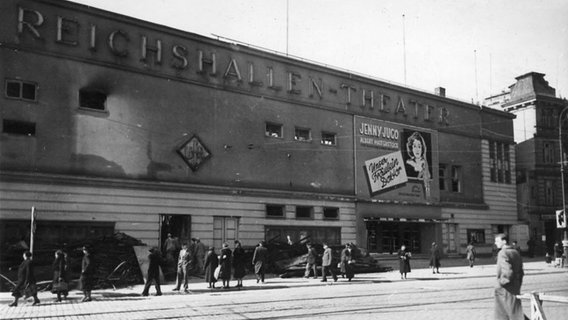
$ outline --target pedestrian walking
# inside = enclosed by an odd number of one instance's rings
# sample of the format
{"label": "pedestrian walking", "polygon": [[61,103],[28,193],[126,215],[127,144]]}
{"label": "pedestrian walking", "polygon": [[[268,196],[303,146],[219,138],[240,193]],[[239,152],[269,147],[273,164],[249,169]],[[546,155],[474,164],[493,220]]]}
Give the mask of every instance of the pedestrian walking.
{"label": "pedestrian walking", "polygon": [[528,241],[527,242],[528,251],[528,255],[530,258],[534,257],[534,251],[535,241],[533,237],[530,237]]}
{"label": "pedestrian walking", "polygon": [[33,305],[38,305],[40,301],[37,296],[37,292],[36,281],[34,271],[34,264],[32,260],[32,253],[26,250],[23,254],[23,260],[18,269],[18,279],[15,287],[12,292],[12,296],[14,297],[14,301],[8,306],[13,307],[18,306],[18,301],[20,297],[24,296],[26,298],[32,296],[34,300]]}
{"label": "pedestrian walking", "polygon": [[522,259],[520,253],[508,244],[508,237],[503,233],[495,235],[495,245],[500,249],[497,256],[497,282],[495,290],[495,320],[523,320],[524,318],[520,299],[515,296],[520,294],[524,272]]}
{"label": "pedestrian walking", "polygon": [[177,269],[176,261],[178,261],[179,256],[179,252],[181,248],[180,242],[178,238],[173,236],[171,233],[168,233],[165,241],[164,242],[162,250],[166,251],[165,252],[166,268],[168,274],[175,274]]}
{"label": "pedestrian walking", "polygon": [[326,244],[328,243],[323,243],[324,252],[322,258],[322,278],[321,282],[327,282],[327,273],[329,272],[335,283],[337,280],[337,276],[334,271],[333,258],[332,249]]}
{"label": "pedestrian walking", "polygon": [[208,284],[208,288],[215,288],[215,284],[217,280],[214,274],[215,270],[217,267],[219,263],[219,261],[218,257],[215,252],[214,247],[209,247],[205,257],[204,264],[205,280]]}
{"label": "pedestrian walking", "polygon": [[147,280],[143,289],[142,296],[149,296],[149,289],[153,281],[155,284],[156,296],[161,296],[162,294],[160,284],[160,268],[163,264],[163,259],[162,261],[161,255],[157,247],[152,247],[149,251],[150,253],[148,257],[149,265],[147,275]]}
{"label": "pedestrian walking", "polygon": [[265,271],[267,263],[268,254],[268,250],[265,246],[265,241],[260,241],[258,245],[255,249],[253,256],[252,264],[254,265],[255,272],[257,279],[257,283],[261,282],[264,283],[265,277]]}
{"label": "pedestrian walking", "polygon": [[555,265],[553,266],[562,268],[563,266],[563,248],[560,244],[559,242],[556,242],[554,246],[554,251]]}
{"label": "pedestrian walking", "polygon": [[219,277],[222,281],[224,289],[228,289],[231,277],[232,252],[229,247],[228,243],[223,243],[219,261],[220,268]]}
{"label": "pedestrian walking", "polygon": [[436,242],[433,242],[431,246],[430,253],[430,258],[429,265],[432,269],[432,273],[438,273],[439,275],[439,268],[441,265],[440,261],[441,259],[441,254],[438,246]]}
{"label": "pedestrian walking", "polygon": [[242,288],[242,281],[246,273],[246,264],[247,266],[245,252],[239,240],[234,240],[235,248],[233,251],[233,276],[236,281],[237,279],[237,284],[235,287]]}
{"label": "pedestrian walking", "polygon": [[176,285],[173,291],[179,291],[183,282],[183,288],[185,293],[189,293],[188,287],[189,275],[190,270],[194,261],[194,253],[191,246],[189,248],[188,244],[184,243],[179,253],[178,261],[177,266],[177,270]]}
{"label": "pedestrian walking", "polygon": [[399,266],[401,277],[401,279],[407,279],[407,273],[411,272],[410,262],[411,256],[411,254],[409,250],[408,252],[405,245],[401,245],[401,248],[398,250],[397,254],[399,258]]}
{"label": "pedestrian walking", "polygon": [[470,242],[466,248],[466,258],[468,261],[471,268],[473,267],[476,256],[476,250],[473,242]]}
{"label": "pedestrian walking", "polygon": [[82,302],[87,302],[92,301],[91,292],[94,286],[95,278],[95,268],[94,264],[95,262],[93,256],[92,251],[89,247],[85,246],[82,248],[83,252],[81,274],[80,279],[81,289],[84,295]]}
{"label": "pedestrian walking", "polygon": [[340,267],[341,273],[349,280],[347,281],[351,281],[354,276],[354,272],[355,256],[354,251],[351,244],[347,243],[341,253],[340,262]]}
{"label": "pedestrian walking", "polygon": [[311,270],[312,272],[313,270],[313,278],[317,280],[317,253],[315,249],[312,244],[308,243],[306,244],[308,251],[307,256],[307,260],[305,269],[304,278],[309,278]]}
{"label": "pedestrian walking", "polygon": [[65,299],[67,297],[69,288],[68,283],[69,283],[68,274],[68,268],[67,257],[65,253],[61,250],[57,250],[55,253],[55,258],[52,264],[53,275],[51,292],[57,295],[57,302],[62,302],[62,295]]}
{"label": "pedestrian walking", "polygon": [[193,238],[192,240],[194,244],[196,261],[195,266],[195,270],[197,274],[203,274],[204,272],[204,261],[207,250],[206,246],[200,241],[200,238]]}

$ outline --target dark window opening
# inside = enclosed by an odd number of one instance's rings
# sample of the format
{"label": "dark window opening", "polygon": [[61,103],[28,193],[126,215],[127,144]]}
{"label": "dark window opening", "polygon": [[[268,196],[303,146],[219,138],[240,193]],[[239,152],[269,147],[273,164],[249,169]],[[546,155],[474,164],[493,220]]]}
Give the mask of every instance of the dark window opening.
{"label": "dark window opening", "polygon": [[106,111],[105,102],[106,104],[107,95],[101,92],[92,90],[86,90],[84,89],[79,91],[79,107],[83,108],[102,111]]}
{"label": "dark window opening", "polygon": [[280,138],[283,136],[282,129],[282,125],[273,123],[266,123],[265,136],[269,137]]}
{"label": "dark window opening", "polygon": [[297,206],[296,209],[296,218],[299,219],[312,219],[313,217],[313,208],[311,207]]}
{"label": "dark window opening", "polygon": [[35,136],[36,130],[36,124],[32,122],[20,121],[3,119],[3,133],[22,135],[31,136]]}
{"label": "dark window opening", "polygon": [[339,217],[339,209],[337,208],[324,208],[323,211],[323,218],[326,219],[338,219]]}
{"label": "dark window opening", "polygon": [[37,85],[34,83],[17,80],[6,80],[5,93],[8,98],[27,100],[31,101],[35,101],[36,97]]}
{"label": "dark window opening", "polygon": [[467,239],[468,243],[481,244],[482,244],[486,243],[485,236],[485,230],[483,229],[467,229]]}
{"label": "dark window opening", "polygon": [[332,133],[322,132],[321,143],[323,145],[333,146],[336,145],[336,135]]}
{"label": "dark window opening", "polygon": [[295,137],[294,137],[296,141],[311,141],[311,133],[309,129],[297,128],[295,128]]}
{"label": "dark window opening", "polygon": [[280,205],[266,205],[266,216],[269,217],[284,217],[284,206]]}

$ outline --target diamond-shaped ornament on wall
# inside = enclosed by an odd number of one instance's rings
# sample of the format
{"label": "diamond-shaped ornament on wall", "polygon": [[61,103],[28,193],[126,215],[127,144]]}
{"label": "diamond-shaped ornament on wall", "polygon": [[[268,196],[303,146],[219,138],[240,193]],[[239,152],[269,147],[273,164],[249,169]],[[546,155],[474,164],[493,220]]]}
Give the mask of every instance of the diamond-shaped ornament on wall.
{"label": "diamond-shaped ornament on wall", "polygon": [[191,169],[192,171],[196,171],[200,165],[210,158],[211,154],[208,150],[199,139],[198,137],[194,135],[177,150],[178,153]]}

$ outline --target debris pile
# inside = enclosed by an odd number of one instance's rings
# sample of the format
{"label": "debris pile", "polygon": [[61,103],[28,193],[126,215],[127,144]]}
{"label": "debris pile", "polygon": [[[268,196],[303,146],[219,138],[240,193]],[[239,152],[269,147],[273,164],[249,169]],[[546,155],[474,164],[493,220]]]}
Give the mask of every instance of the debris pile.
{"label": "debris pile", "polygon": [[118,232],[109,237],[102,237],[84,242],[80,243],[76,243],[68,246],[68,253],[70,265],[73,275],[80,275],[81,269],[81,263],[83,255],[82,250],[82,246],[89,246],[92,251],[92,257],[95,265],[96,275],[96,283],[95,288],[103,288],[118,287],[144,283],[136,255],[132,246],[144,245],[141,241],[130,236],[124,233]]}

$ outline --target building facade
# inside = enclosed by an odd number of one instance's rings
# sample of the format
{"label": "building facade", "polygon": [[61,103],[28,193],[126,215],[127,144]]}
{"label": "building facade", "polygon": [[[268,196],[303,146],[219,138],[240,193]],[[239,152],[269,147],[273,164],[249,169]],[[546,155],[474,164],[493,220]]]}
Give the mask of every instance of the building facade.
{"label": "building facade", "polygon": [[[560,166],[559,126],[561,113],[568,105],[567,101],[556,96],[556,90],[549,85],[542,73],[530,72],[516,78],[515,84],[511,85],[509,90],[485,100],[489,105],[500,108],[515,115],[514,124],[516,148],[518,208],[520,219],[528,222],[530,229],[530,236],[535,244],[535,253],[540,254],[551,252],[555,242],[563,239],[562,230],[557,229],[555,211],[563,208],[562,186]],[[566,130],[566,122],[561,127]],[[563,151],[568,146],[564,144]]]}
{"label": "building facade", "polygon": [[313,241],[334,244],[353,242],[374,252],[392,252],[404,243],[415,252],[428,252],[431,241],[442,243],[446,253],[462,253],[470,240],[477,243],[480,250],[490,252],[493,233],[523,225],[517,219],[512,114],[478,106],[294,58],[181,31],[73,3],[51,0],[0,1],[0,77],[3,82],[0,169],[0,223],[3,246],[29,236],[30,208],[37,213],[36,238],[46,245],[121,231],[152,245],[160,244],[169,231],[184,240],[194,237],[214,246],[237,238],[249,246],[261,240],[296,242],[308,237]]}

